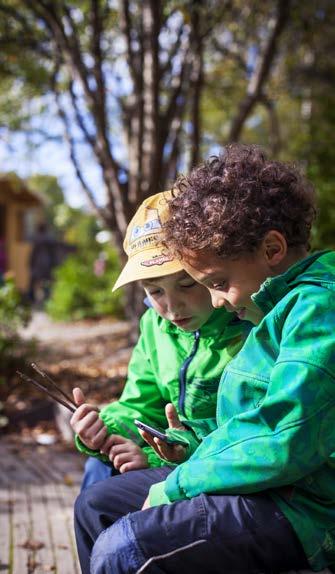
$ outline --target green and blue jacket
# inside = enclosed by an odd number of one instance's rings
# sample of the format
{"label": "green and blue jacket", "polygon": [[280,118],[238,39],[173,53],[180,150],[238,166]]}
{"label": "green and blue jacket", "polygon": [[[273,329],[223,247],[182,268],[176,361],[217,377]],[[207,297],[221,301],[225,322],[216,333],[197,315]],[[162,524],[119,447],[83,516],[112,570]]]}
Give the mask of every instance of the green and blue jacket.
{"label": "green and blue jacket", "polygon": [[286,273],[266,280],[253,299],[264,314],[262,321],[252,329],[242,350],[226,367],[221,380],[218,393],[217,420],[218,428],[205,438],[190,458],[173,470],[165,482],[153,486],[150,493],[151,505],[195,497],[201,493],[232,494],[254,493],[267,490],[291,523],[302,543],[312,569],[320,570],[326,566],[335,564],[335,252],[323,252],[314,254],[292,266]]}
{"label": "green and blue jacket", "polygon": [[[138,419],[156,428],[168,427],[164,408],[169,401],[173,403],[181,420],[190,431],[182,431],[182,438],[186,447],[186,457],[190,456],[204,437],[216,427],[216,411],[217,391],[222,372],[226,365],[241,348],[250,329],[251,324],[239,320],[223,309],[215,310],[201,330],[194,333],[184,331],[158,315],[151,307],[144,314],[141,320],[141,334],[138,342],[133,351],[128,370],[128,378],[120,399],[102,408],[99,416],[107,427],[109,434],[118,434],[131,439],[141,446],[147,455],[149,466],[154,467],[167,465],[140,436],[133,420]],[[108,461],[107,457],[96,451],[88,449],[77,436],[76,441],[77,448],[83,453]],[[180,434],[180,431],[167,431],[170,435]]]}

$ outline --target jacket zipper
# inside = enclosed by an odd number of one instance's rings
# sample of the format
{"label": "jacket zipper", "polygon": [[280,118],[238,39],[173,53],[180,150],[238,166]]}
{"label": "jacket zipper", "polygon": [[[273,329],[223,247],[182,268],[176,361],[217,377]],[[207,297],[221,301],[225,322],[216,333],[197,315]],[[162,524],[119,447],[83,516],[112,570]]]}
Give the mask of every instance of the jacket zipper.
{"label": "jacket zipper", "polygon": [[178,403],[179,411],[186,417],[185,410],[186,383],[186,376],[188,368],[196,353],[198,349],[200,337],[200,330],[194,332],[194,344],[190,354],[184,362],[180,368],[179,373],[179,398]]}

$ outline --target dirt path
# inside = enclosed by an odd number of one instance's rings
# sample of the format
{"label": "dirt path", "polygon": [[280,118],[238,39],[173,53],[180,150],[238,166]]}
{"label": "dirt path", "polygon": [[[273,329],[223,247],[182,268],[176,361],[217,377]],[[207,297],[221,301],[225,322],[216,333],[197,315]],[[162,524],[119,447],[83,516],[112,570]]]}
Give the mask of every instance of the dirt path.
{"label": "dirt path", "polygon": [[[35,340],[35,348],[27,357],[24,364],[20,369],[35,377],[29,363],[35,361],[70,395],[74,386],[80,386],[85,393],[88,401],[101,405],[117,398],[121,393],[126,376],[128,363],[132,348],[129,344],[129,323],[108,319],[93,321],[86,320],[73,323],[54,323],[45,313],[35,312],[29,325],[20,332],[21,337],[27,341]],[[22,383],[18,377],[9,383],[5,414],[10,422],[6,430],[10,432],[27,432],[36,425],[45,429],[61,431],[63,438],[71,442],[72,438],[68,423],[68,412],[61,408],[44,394],[27,383]]]}
{"label": "dirt path", "polygon": [[92,391],[111,382],[122,379],[126,377],[128,363],[132,348],[129,344],[129,323],[122,321],[114,321],[110,319],[95,321],[86,320],[73,323],[55,323],[45,313],[35,312],[31,322],[26,328],[21,330],[21,336],[26,340],[35,339],[37,347],[35,360],[39,363],[59,380],[75,382],[77,378],[79,383],[85,379],[85,387],[88,391],[92,382]]}
{"label": "dirt path", "polygon": [[38,343],[38,354],[43,362],[50,361],[50,365],[57,363],[67,368],[71,367],[82,372],[82,368],[86,366],[95,365],[96,369],[103,374],[114,376],[113,366],[118,371],[123,370],[129,359],[131,348],[128,343],[129,325],[126,321],[114,321],[110,319],[95,321],[80,321],[73,323],[55,323],[44,313],[39,311],[34,313],[31,321],[27,327],[21,330],[20,334],[26,340],[35,339]]}

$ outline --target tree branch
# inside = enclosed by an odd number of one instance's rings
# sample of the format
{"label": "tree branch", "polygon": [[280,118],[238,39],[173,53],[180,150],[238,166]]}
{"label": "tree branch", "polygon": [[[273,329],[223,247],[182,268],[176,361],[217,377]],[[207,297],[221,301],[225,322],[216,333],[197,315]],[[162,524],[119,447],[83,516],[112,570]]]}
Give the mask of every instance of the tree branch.
{"label": "tree branch", "polygon": [[260,100],[265,83],[269,76],[276,53],[279,39],[288,21],[289,16],[290,0],[278,0],[277,5],[277,15],[275,21],[271,20],[269,26],[272,30],[269,35],[261,56],[253,74],[250,79],[246,96],[240,105],[238,113],[232,122],[228,141],[238,141],[244,124],[256,103]]}
{"label": "tree branch", "polygon": [[185,52],[182,67],[178,79],[174,77],[175,86],[173,86],[168,104],[165,113],[161,115],[161,122],[164,127],[163,133],[167,134],[174,118],[179,114],[181,109],[184,108],[186,101],[186,96],[182,102],[182,97],[190,76],[192,67],[192,56],[190,48],[188,47]]}
{"label": "tree branch", "polygon": [[79,162],[76,155],[75,148],[75,142],[71,132],[70,122],[64,109],[61,102],[61,96],[57,86],[57,71],[52,75],[53,91],[55,95],[59,116],[65,128],[65,136],[69,147],[70,155],[77,177],[79,180],[91,206],[95,213],[104,221],[106,221],[106,215],[104,210],[98,206],[93,193],[86,181],[82,173]]}
{"label": "tree branch", "polygon": [[153,183],[160,168],[158,164],[158,104],[159,82],[159,44],[158,40],[161,23],[161,5],[155,0],[143,0],[142,5],[143,33],[143,131],[142,158],[142,172],[141,189],[143,198],[154,192]]}
{"label": "tree branch", "polygon": [[223,56],[231,59],[238,64],[239,67],[244,71],[246,70],[247,64],[244,58],[242,57],[240,47],[233,43],[230,49],[227,47],[220,44],[217,38],[213,38],[212,42],[214,49],[218,52]]}
{"label": "tree branch", "polygon": [[89,80],[89,72],[84,62],[81,54],[80,45],[71,13],[65,4],[59,4],[63,9],[67,19],[68,28],[66,31],[61,20],[55,9],[55,4],[46,0],[24,0],[31,8],[45,23],[49,27],[60,52],[64,54],[75,76],[81,80],[82,86],[90,108],[92,120],[95,122],[97,144],[99,151],[98,159],[103,168],[103,175],[108,191],[109,197],[113,195],[113,202],[115,209],[115,214],[121,233],[125,233],[127,225],[127,221],[125,213],[126,199],[123,188],[118,179],[119,166],[111,154],[110,146],[106,131],[105,111],[97,100],[95,91],[90,87]]}
{"label": "tree branch", "polygon": [[[99,0],[91,0],[91,11],[92,33],[92,52],[94,60],[94,64],[93,71],[96,83],[98,102],[98,106],[100,110],[106,110],[105,95],[105,87],[102,69],[103,56],[101,46],[101,39],[103,32],[102,22],[100,14]],[[102,131],[106,132],[108,128],[105,114],[102,114],[100,120],[102,124]]]}
{"label": "tree branch", "polygon": [[127,51],[127,61],[129,69],[134,85],[134,89],[138,91],[140,87],[141,79],[140,81],[141,76],[137,68],[136,63],[136,54],[133,49],[132,42],[131,34],[132,26],[132,22],[129,7],[129,0],[121,0],[120,21],[120,27],[126,41]]}
{"label": "tree branch", "polygon": [[172,68],[175,56],[176,56],[180,49],[181,45],[182,37],[184,30],[184,23],[182,23],[178,31],[177,38],[171,49],[167,54],[167,60],[165,64],[166,65],[161,65],[159,75],[160,79],[164,79],[163,78],[166,74],[170,73]]}
{"label": "tree branch", "polygon": [[180,115],[173,120],[170,130],[169,138],[169,142],[171,146],[171,150],[168,156],[164,157],[162,171],[162,180],[170,186],[175,180],[177,175],[177,166],[180,153],[180,141],[182,130],[182,116]]}
{"label": "tree branch", "polygon": [[200,157],[200,112],[201,96],[204,78],[203,73],[203,56],[204,40],[201,31],[201,21],[200,21],[202,14],[203,0],[197,0],[194,6],[191,14],[192,36],[192,45],[193,61],[191,77],[191,119],[192,127],[191,148],[190,169],[191,169],[198,164]]}
{"label": "tree branch", "polygon": [[272,155],[277,156],[281,148],[280,127],[276,110],[274,102],[268,97],[265,94],[261,99],[261,103],[264,105],[268,112],[269,118],[269,124],[270,128],[269,133],[269,143]]}

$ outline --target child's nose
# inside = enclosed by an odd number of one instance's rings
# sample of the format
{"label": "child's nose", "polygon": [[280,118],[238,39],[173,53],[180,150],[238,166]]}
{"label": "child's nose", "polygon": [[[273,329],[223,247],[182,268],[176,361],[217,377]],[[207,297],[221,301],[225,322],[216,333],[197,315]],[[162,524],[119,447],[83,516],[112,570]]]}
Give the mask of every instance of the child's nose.
{"label": "child's nose", "polygon": [[184,305],[182,300],[180,299],[173,298],[168,301],[168,308],[170,313],[179,313],[182,309]]}
{"label": "child's nose", "polygon": [[210,291],[212,306],[215,308],[220,308],[226,305],[226,300],[222,294],[223,293],[221,293],[214,291]]}

